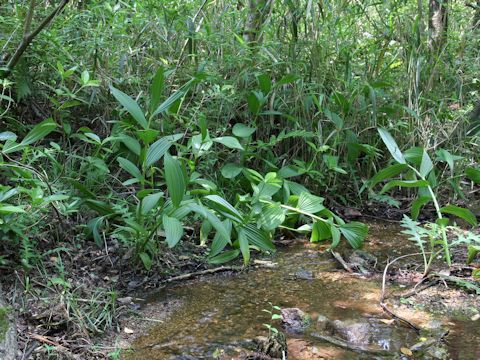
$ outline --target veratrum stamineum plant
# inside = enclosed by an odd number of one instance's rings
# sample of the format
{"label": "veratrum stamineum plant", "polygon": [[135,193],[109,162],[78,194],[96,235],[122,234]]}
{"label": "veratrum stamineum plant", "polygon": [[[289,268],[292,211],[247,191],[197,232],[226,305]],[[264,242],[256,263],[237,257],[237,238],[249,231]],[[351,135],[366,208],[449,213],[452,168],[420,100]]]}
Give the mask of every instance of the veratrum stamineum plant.
{"label": "veratrum stamineum plant", "polygon": [[[369,181],[371,189],[380,182],[403,175],[403,177],[392,180],[385,184],[381,190],[381,194],[398,187],[418,189],[417,197],[411,207],[411,215],[413,219],[417,219],[421,208],[432,201],[437,217],[435,224],[431,224],[426,227],[422,227],[416,222],[407,217],[403,220],[403,226],[407,229],[405,233],[409,234],[419,247],[424,257],[424,275],[428,274],[433,260],[438,253],[435,249],[436,245],[441,245],[447,264],[451,267],[452,259],[446,229],[449,219],[444,217],[445,214],[453,215],[461,218],[474,227],[478,223],[475,216],[470,210],[451,204],[441,207],[435,192],[438,182],[436,177],[434,164],[425,149],[415,148],[421,150],[419,155],[417,150],[412,157],[412,152],[402,152],[389,132],[385,129],[379,127],[378,132],[391,155],[396,163],[380,171]],[[429,249],[424,248],[425,237],[429,238]],[[429,259],[427,260],[427,250],[429,250]]]}

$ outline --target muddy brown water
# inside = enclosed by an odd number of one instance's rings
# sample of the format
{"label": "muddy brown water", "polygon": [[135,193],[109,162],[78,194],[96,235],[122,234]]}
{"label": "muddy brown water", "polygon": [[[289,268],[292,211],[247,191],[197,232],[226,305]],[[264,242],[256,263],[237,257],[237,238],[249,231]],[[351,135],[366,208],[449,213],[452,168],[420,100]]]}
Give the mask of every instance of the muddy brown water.
{"label": "muddy brown water", "polygon": [[[381,289],[380,279],[370,280],[349,275],[339,269],[329,254],[323,251],[321,246],[315,246],[302,240],[292,246],[278,250],[270,260],[278,265],[274,268],[263,268],[233,275],[225,274],[167,287],[148,299],[149,304],[175,302],[180,305],[161,323],[152,327],[147,334],[136,339],[132,345],[133,350],[124,357],[129,360],[166,359],[212,359],[219,351],[233,356],[246,347],[252,346],[251,340],[260,335],[266,335],[268,331],[263,324],[269,323],[269,315],[262,309],[270,309],[269,303],[285,308],[296,307],[308,313],[314,322],[320,313],[330,319],[367,321],[388,319],[378,305]],[[480,321],[458,320],[449,318],[450,333],[446,342],[450,359],[480,359]],[[400,227],[384,223],[372,223],[366,245],[366,249],[376,254],[380,260],[416,251],[413,245],[398,235]],[[418,343],[418,335],[412,330],[397,324],[374,329],[373,343],[395,350]],[[329,359],[368,359],[374,358],[327,345],[313,338],[307,333],[300,335],[290,335],[310,342],[320,350],[324,347],[329,349]],[[298,273],[311,275],[312,279],[298,279]],[[281,328],[278,320],[271,325]]]}

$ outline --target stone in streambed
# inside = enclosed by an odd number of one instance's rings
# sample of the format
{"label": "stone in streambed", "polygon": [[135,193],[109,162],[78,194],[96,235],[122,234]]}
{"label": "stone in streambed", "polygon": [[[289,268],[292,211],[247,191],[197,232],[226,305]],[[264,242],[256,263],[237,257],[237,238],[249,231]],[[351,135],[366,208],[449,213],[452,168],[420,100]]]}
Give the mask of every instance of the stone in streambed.
{"label": "stone in streambed", "polygon": [[310,316],[305,313],[301,310],[297,308],[286,308],[282,309],[281,308],[282,325],[284,329],[288,332],[294,333],[298,333],[303,331],[310,325],[311,321]]}

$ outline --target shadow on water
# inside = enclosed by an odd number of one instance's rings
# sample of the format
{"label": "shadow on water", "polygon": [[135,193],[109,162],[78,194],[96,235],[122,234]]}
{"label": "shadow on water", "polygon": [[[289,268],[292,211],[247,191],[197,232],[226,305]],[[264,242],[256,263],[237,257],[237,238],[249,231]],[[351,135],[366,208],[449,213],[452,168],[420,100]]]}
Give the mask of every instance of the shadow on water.
{"label": "shadow on water", "polygon": [[[364,321],[377,321],[387,318],[378,305],[380,294],[380,280],[368,280],[349,275],[339,269],[329,254],[321,251],[321,247],[300,240],[295,245],[279,250],[271,260],[278,264],[275,268],[253,270],[235,275],[226,274],[203,280],[167,287],[148,299],[148,303],[163,303],[174,300],[182,303],[165,322],[153,327],[148,334],[137,339],[133,344],[134,351],[125,357],[130,360],[140,359],[212,359],[216,348],[232,354],[238,349],[246,347],[257,335],[265,335],[267,330],[262,324],[269,322],[269,315],[261,310],[269,307],[269,303],[285,308],[290,307],[300,308],[311,316],[314,322],[320,314],[335,320],[360,319]],[[399,227],[380,223],[371,225],[366,249],[376,254],[382,262],[387,256],[394,257],[401,253],[416,252],[414,246],[398,236]],[[480,330],[477,322],[455,322],[447,343],[451,359],[474,359],[471,354],[480,353]],[[373,341],[397,350],[404,346],[410,346],[418,341],[418,335],[413,331],[399,325],[392,325],[377,328],[372,335]],[[308,334],[298,336],[314,343],[317,348],[329,348],[329,359],[359,359],[360,355],[325,344],[311,338]],[[298,279],[298,272],[309,274],[310,279]],[[280,323],[274,323],[275,327],[280,327]]]}

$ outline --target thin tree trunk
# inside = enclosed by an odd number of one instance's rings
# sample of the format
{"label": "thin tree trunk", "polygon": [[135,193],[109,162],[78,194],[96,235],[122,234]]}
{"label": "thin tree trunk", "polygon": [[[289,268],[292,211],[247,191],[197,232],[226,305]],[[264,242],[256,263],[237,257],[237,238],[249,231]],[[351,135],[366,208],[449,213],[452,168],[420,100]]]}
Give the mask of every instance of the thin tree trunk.
{"label": "thin tree trunk", "polygon": [[447,36],[448,26],[448,0],[429,0],[429,46],[432,51],[437,51],[442,49],[445,44]]}
{"label": "thin tree trunk", "polygon": [[261,29],[271,12],[274,0],[248,0],[247,3],[248,12],[243,35],[243,38],[246,43],[257,43],[261,42]]}

